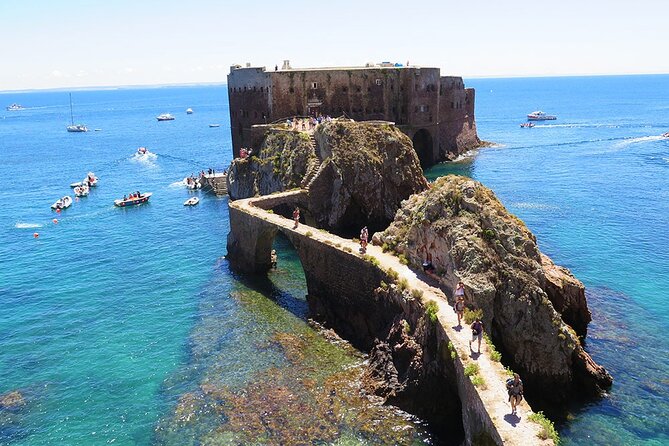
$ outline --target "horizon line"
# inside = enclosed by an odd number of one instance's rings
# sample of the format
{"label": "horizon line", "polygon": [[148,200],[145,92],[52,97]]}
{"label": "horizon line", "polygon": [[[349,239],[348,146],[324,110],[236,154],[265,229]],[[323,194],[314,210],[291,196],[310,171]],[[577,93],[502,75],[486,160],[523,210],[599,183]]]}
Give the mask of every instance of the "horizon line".
{"label": "horizon line", "polygon": [[[220,86],[227,85],[227,82],[217,81],[204,81],[202,82],[193,82],[150,84],[133,84],[111,85],[82,86],[62,87],[27,88],[21,89],[0,90],[0,94],[23,93],[57,91],[96,91],[122,89],[161,88],[168,87],[186,87],[209,86]],[[518,79],[549,78],[594,77],[655,76],[664,76],[669,75],[669,73],[635,73],[613,74],[603,74],[563,74],[557,75],[553,74],[535,75],[487,75],[459,76],[465,79]]]}

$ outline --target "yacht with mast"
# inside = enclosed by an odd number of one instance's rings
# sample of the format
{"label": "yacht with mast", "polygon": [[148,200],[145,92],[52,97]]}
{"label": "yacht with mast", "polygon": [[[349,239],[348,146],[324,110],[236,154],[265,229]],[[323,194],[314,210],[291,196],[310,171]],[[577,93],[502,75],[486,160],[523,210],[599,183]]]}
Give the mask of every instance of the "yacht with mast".
{"label": "yacht with mast", "polygon": [[71,92],[69,96],[70,97],[70,101],[71,121],[71,125],[67,126],[66,128],[68,132],[86,132],[89,130],[88,129],[85,125],[81,124],[74,124],[73,115],[72,103]]}

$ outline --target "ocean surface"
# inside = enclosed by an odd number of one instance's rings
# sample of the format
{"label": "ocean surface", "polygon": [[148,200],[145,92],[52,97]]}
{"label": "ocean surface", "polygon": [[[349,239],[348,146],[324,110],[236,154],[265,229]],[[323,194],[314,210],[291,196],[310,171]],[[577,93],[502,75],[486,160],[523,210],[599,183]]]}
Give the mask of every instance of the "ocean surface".
{"label": "ocean surface", "polygon": [[[0,94],[0,105],[23,104],[25,111],[0,111],[0,173],[6,182],[0,192],[0,310],[0,395],[17,390],[24,400],[14,408],[0,410],[0,445],[182,445],[298,443],[306,438],[320,438],[324,444],[419,444],[439,442],[428,425],[398,410],[373,404],[357,394],[364,358],[344,342],[333,340],[331,334],[307,323],[306,286],[299,259],[286,239],[276,239],[280,265],[264,280],[233,274],[224,258],[228,224],[227,199],[185,189],[181,179],[201,170],[226,168],[232,160],[226,87],[127,88],[72,92],[75,120],[98,130],[75,135],[64,130],[70,119],[68,91]],[[541,249],[585,282],[593,316],[586,347],[616,378],[608,397],[575,405],[558,423],[565,445],[669,445],[669,342],[664,334],[669,328],[669,237],[669,140],[659,136],[669,130],[669,76],[608,77],[468,80],[466,84],[477,89],[476,108],[479,137],[497,144],[464,161],[436,166],[426,174],[431,178],[453,172],[471,176],[493,189],[504,204],[536,233]],[[68,185],[83,178],[91,170],[100,178],[100,186],[58,215],[48,207],[58,198],[72,193]],[[148,204],[128,209],[114,208],[113,200],[135,190],[154,193]],[[521,129],[526,113],[539,109],[558,116],[558,120]],[[184,207],[182,203],[193,194],[202,199],[198,207]],[[170,112],[176,116],[175,121],[156,122],[155,115]],[[135,156],[137,147],[145,146],[155,155]]]}

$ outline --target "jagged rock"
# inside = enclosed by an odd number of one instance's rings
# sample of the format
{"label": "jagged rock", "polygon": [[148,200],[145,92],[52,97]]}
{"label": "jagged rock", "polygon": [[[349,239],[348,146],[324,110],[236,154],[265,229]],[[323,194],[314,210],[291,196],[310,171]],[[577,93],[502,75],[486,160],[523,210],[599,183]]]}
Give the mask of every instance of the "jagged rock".
{"label": "jagged rock", "polygon": [[337,120],[320,125],[315,132],[315,138],[322,158],[326,164],[310,184],[310,210],[319,226],[329,229],[359,228],[366,225],[372,228],[384,228],[392,219],[401,202],[412,194],[427,189],[427,181],[423,175],[419,160],[408,137],[393,125],[385,124]]}
{"label": "jagged rock", "polygon": [[257,195],[265,195],[302,186],[301,182],[310,169],[315,169],[318,163],[314,147],[307,133],[282,130],[274,130],[270,129],[266,134],[258,155],[243,159],[237,157],[231,164],[228,175],[228,188],[229,194],[232,199],[248,198]]}
{"label": "jagged rock", "polygon": [[[598,393],[611,384],[613,378],[601,367],[597,366],[583,349],[577,334],[565,321],[570,321],[585,331],[589,315],[581,285],[566,269],[557,267],[540,253],[534,236],[520,220],[508,212],[489,189],[468,178],[450,175],[437,180],[428,191],[410,197],[397,212],[394,222],[383,233],[375,234],[373,242],[383,244],[406,256],[414,266],[419,267],[430,252],[437,273],[446,284],[453,285],[460,279],[465,283],[467,306],[483,309],[483,320],[495,343],[515,370],[521,373],[529,395],[538,400],[563,400],[573,393]],[[552,302],[557,302],[559,313]]]}
{"label": "jagged rock", "polygon": [[545,290],[554,307],[561,315],[563,320],[573,328],[580,337],[585,337],[587,333],[587,326],[591,320],[591,314],[586,301],[584,284],[574,277],[568,269],[554,264],[548,256],[541,254],[542,266],[546,277]]}
{"label": "jagged rock", "polygon": [[4,394],[0,396],[0,410],[14,410],[24,406],[26,404],[25,400],[23,396],[20,392],[15,390]]}

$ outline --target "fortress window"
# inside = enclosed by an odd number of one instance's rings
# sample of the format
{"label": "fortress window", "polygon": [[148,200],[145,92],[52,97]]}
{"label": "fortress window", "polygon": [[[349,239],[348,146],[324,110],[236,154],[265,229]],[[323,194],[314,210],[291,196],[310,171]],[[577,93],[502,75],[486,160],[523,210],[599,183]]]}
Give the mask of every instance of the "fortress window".
{"label": "fortress window", "polygon": [[260,88],[260,92],[263,92],[264,91],[264,87],[261,86]]}
{"label": "fortress window", "polygon": [[294,93],[294,88],[292,87],[290,87],[289,90],[290,93]]}
{"label": "fortress window", "polygon": [[244,91],[248,90],[247,89],[246,85],[245,87],[244,85]]}
{"label": "fortress window", "polygon": [[422,105],[419,107],[419,111],[421,112],[425,112],[429,111],[429,106],[427,105]]}
{"label": "fortress window", "polygon": [[357,86],[356,89],[357,92],[361,92],[361,87],[359,86]]}
{"label": "fortress window", "polygon": [[451,104],[451,108],[454,109],[455,108],[455,104],[452,100]]}
{"label": "fortress window", "polygon": [[380,79],[376,79],[376,85],[378,85],[378,86],[382,85],[382,80]]}
{"label": "fortress window", "polygon": [[318,83],[316,82],[312,82],[311,86],[313,90],[314,89],[317,89],[318,87]]}
{"label": "fortress window", "polygon": [[253,86],[253,91],[256,91],[256,86]]}

